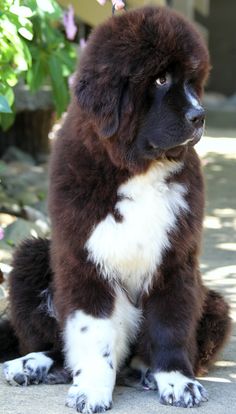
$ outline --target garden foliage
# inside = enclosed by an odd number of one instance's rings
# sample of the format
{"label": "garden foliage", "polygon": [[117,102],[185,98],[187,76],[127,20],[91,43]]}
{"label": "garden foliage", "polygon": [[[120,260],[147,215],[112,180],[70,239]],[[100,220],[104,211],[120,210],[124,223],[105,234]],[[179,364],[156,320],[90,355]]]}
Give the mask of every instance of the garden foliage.
{"label": "garden foliage", "polygon": [[61,26],[63,11],[55,0],[0,0],[0,124],[3,129],[7,129],[12,123],[14,119],[14,86],[22,79],[29,87],[32,92],[37,91],[42,85],[47,84],[51,85],[52,89],[52,94],[57,114],[60,115],[65,110],[69,100],[68,77],[75,70],[76,53],[75,46],[66,39]]}

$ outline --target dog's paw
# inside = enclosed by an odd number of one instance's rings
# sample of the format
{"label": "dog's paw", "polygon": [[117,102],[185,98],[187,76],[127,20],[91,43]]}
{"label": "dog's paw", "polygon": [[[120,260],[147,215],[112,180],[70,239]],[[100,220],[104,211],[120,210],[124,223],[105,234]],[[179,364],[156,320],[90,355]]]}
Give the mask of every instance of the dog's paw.
{"label": "dog's paw", "polygon": [[64,368],[60,368],[62,369],[52,369],[52,372],[48,373],[44,381],[42,381],[46,384],[52,385],[57,384],[67,384],[71,383],[72,379],[72,377],[70,373]]}
{"label": "dog's paw", "polygon": [[105,387],[97,388],[93,388],[86,390],[81,390],[79,386],[76,384],[70,387],[67,398],[66,402],[66,406],[73,408],[75,408],[78,412],[86,414],[97,413],[101,413],[112,408],[112,395],[111,390]]}
{"label": "dog's paw", "polygon": [[207,392],[203,386],[196,380],[187,377],[180,373],[181,372],[174,371],[170,372],[161,372],[154,374],[155,379],[157,383],[158,388],[160,397],[160,401],[162,404],[175,406],[180,407],[188,408],[195,407],[199,406],[201,402],[208,400]]}
{"label": "dog's paw", "polygon": [[41,353],[33,353],[29,354],[24,357],[15,359],[4,363],[3,366],[3,372],[5,377],[7,381],[10,385],[17,385],[26,386],[32,384],[40,384],[38,383],[43,382],[50,368],[53,363],[52,359]]}

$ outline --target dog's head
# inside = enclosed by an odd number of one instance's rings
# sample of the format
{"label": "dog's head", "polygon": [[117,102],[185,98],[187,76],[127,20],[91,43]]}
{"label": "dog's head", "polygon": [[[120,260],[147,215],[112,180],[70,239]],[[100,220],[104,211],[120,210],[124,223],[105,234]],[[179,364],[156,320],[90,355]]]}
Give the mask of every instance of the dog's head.
{"label": "dog's head", "polygon": [[209,71],[209,59],[207,50],[201,37],[194,27],[180,15],[166,8],[146,7],[112,18],[95,30],[90,38],[82,59],[75,89],[77,99],[87,121],[91,123],[103,146],[105,146],[112,160],[117,166],[135,171],[143,170],[152,160],[168,157],[179,157],[187,146],[195,144],[202,136],[205,113],[200,101],[203,90],[203,86]]}

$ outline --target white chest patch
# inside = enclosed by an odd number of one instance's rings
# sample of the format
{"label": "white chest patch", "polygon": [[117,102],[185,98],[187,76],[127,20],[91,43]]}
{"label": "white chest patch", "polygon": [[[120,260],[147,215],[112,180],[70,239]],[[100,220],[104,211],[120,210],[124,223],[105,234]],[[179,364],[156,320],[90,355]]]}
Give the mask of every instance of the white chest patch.
{"label": "white chest patch", "polygon": [[169,232],[175,228],[179,214],[187,210],[188,206],[185,199],[186,189],[183,185],[173,182],[167,184],[166,180],[169,176],[183,168],[183,163],[156,163],[144,174],[133,177],[119,187],[118,194],[122,199],[115,206],[123,218],[122,222],[117,222],[112,214],[108,214],[93,230],[85,246],[89,254],[89,259],[95,263],[103,276],[111,280],[116,280],[123,284],[131,295],[138,293],[141,289],[148,289],[157,266],[161,263],[163,251],[170,247],[168,236]]}

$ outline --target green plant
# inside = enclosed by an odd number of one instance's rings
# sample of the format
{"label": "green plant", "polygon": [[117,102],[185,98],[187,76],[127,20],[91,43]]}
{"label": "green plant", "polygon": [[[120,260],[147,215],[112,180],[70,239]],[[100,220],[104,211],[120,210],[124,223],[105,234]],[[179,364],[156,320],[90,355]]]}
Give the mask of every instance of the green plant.
{"label": "green plant", "polygon": [[69,75],[75,70],[76,52],[75,47],[70,42],[66,40],[60,26],[63,16],[63,12],[61,8],[55,0],[25,0],[24,2],[29,6],[33,13],[31,20],[33,24],[33,30],[34,36],[32,41],[27,43],[32,57],[32,64],[27,73],[26,79],[29,86],[32,91],[38,90],[44,82],[49,82],[52,87],[54,103],[59,116],[67,107],[69,100],[68,84],[67,80]]}
{"label": "green plant", "polygon": [[14,93],[13,88],[21,77],[33,93],[36,91],[45,83],[51,85],[53,98],[56,110],[59,117],[66,108],[69,101],[68,78],[75,68],[76,54],[75,46],[66,39],[61,29],[61,24],[63,12],[61,8],[55,0],[0,0],[0,40],[1,44],[0,55],[0,124],[4,130],[10,125],[14,119]]}
{"label": "green plant", "polygon": [[32,11],[27,7],[20,5],[19,2],[8,0],[0,0],[0,74],[0,124],[5,128],[7,128],[14,118],[11,108],[14,102],[14,93],[12,88],[15,86],[18,81],[21,74],[27,71],[31,65],[31,55],[27,46],[26,40],[30,41],[33,36],[32,27],[32,23],[29,19],[32,15]]}

